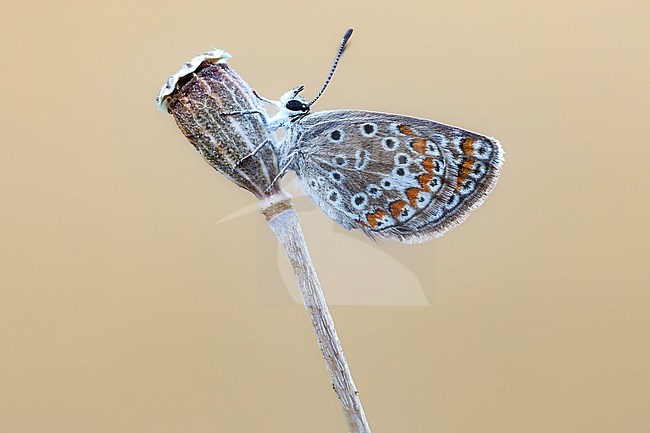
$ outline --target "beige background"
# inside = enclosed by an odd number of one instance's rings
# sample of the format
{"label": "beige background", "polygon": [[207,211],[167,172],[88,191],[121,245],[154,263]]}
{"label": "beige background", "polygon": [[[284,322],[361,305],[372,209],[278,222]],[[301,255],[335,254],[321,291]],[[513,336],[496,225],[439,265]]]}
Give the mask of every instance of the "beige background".
{"label": "beige background", "polygon": [[[431,118],[499,137],[508,155],[497,190],[467,222],[439,240],[416,246],[368,243],[358,234],[346,235],[302,198],[298,205],[326,291],[365,294],[420,284],[431,307],[377,306],[335,306],[333,312],[374,432],[523,433],[650,432],[650,347],[648,139],[650,57],[647,1],[402,1],[136,2],[119,0],[98,2],[3,2],[0,10],[2,57],[0,192],[0,433],[343,432],[344,425],[306,315],[286,294],[272,234],[255,211],[219,224],[221,219],[254,203],[254,198],[212,171],[183,138],[170,117],[155,110],[154,98],[166,77],[188,59],[214,45],[234,54],[231,64],[255,89],[272,98],[301,83],[312,96],[323,80],[342,32],[350,25],[357,30],[340,69],[317,109],[356,108],[396,112]],[[387,283],[377,288],[375,273],[381,271]],[[360,250],[384,259],[366,260]]]}

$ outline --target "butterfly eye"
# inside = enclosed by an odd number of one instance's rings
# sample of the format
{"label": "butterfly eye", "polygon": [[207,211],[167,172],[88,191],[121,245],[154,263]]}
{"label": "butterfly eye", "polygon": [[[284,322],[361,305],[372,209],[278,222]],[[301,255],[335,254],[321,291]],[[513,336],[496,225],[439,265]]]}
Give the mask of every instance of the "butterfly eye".
{"label": "butterfly eye", "polygon": [[292,99],[287,102],[285,106],[287,110],[294,111],[301,111],[305,112],[309,110],[309,106],[306,104],[296,99]]}

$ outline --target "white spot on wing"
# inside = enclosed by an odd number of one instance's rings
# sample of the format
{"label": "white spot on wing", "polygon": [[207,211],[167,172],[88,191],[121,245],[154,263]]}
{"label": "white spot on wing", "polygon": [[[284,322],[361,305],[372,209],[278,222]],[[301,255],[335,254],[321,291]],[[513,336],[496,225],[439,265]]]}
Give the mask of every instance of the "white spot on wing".
{"label": "white spot on wing", "polygon": [[459,196],[455,191],[454,193],[452,193],[444,207],[449,210],[450,210],[456,207],[460,201]]}
{"label": "white spot on wing", "polygon": [[368,198],[366,194],[362,193],[358,193],[353,196],[351,200],[351,203],[354,208],[360,210],[365,209],[368,203]]}
{"label": "white spot on wing", "polygon": [[355,158],[355,162],[354,166],[356,170],[364,170],[368,164],[369,160],[369,155],[368,151],[364,149],[361,149],[356,151]]}
{"label": "white spot on wing", "polygon": [[327,137],[330,142],[335,143],[340,143],[344,140],[345,136],[345,132],[339,129],[333,129],[327,133]]}
{"label": "white spot on wing", "polygon": [[371,138],[375,136],[378,130],[377,126],[376,124],[367,122],[360,125],[359,128],[361,135],[367,138]]}
{"label": "white spot on wing", "polygon": [[399,145],[399,141],[397,138],[393,137],[386,137],[382,139],[382,146],[384,150],[389,151],[394,151]]}
{"label": "white spot on wing", "polygon": [[381,188],[374,184],[371,184],[366,187],[366,192],[370,197],[375,198],[379,198],[382,194]]}

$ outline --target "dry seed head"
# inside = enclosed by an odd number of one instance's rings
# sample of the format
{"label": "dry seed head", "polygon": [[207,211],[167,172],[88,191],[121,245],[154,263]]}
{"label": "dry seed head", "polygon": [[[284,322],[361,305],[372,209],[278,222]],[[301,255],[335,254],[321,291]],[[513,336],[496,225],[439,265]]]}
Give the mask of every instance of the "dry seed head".
{"label": "dry seed head", "polygon": [[[251,191],[260,199],[280,193],[281,189],[278,182],[269,188],[278,173],[277,157],[273,149],[276,143],[276,138],[265,125],[263,118],[264,109],[248,84],[233,70],[225,63],[231,56],[219,49],[203,54],[184,64],[183,68],[169,78],[161,90],[157,99],[159,108],[172,114],[177,124],[183,133],[210,165],[241,187]],[[253,156],[248,157],[262,142],[267,144]]]}

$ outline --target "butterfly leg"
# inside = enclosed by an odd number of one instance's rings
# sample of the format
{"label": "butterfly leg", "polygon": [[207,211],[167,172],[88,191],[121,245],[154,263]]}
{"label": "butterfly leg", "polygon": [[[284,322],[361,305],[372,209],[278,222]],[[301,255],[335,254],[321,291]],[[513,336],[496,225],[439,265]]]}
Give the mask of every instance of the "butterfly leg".
{"label": "butterfly leg", "polygon": [[244,111],[239,111],[223,113],[219,113],[219,116],[233,116],[237,115],[254,114],[258,114],[264,118],[266,121],[266,117],[263,112],[262,112],[258,110],[246,110]]}
{"label": "butterfly leg", "polygon": [[272,105],[279,109],[283,108],[282,107],[282,103],[280,101],[284,98],[295,98],[298,94],[304,90],[304,85],[302,85],[291,89],[287,92],[278,100],[272,100],[267,98],[260,95],[254,90],[253,91],[254,96],[260,100],[267,103]]}
{"label": "butterfly leg", "polygon": [[280,170],[276,176],[265,190],[264,193],[268,193],[278,180],[282,178],[286,173],[291,166],[298,153],[297,149],[291,153],[287,156],[286,163]]}
{"label": "butterfly leg", "polygon": [[233,112],[219,113],[219,116],[232,116],[241,115],[256,114],[260,115],[265,126],[271,130],[276,130],[270,128],[271,120],[266,113],[259,110],[245,110],[243,111],[237,111]]}
{"label": "butterfly leg", "polygon": [[[233,116],[237,115],[258,114],[260,115],[265,126],[271,131],[276,131],[283,123],[285,116],[281,113],[280,113],[273,117],[269,117],[268,114],[258,110],[247,110],[243,111],[237,111],[233,112],[219,113],[219,116]],[[273,101],[270,102],[273,103]]]}
{"label": "butterfly leg", "polygon": [[272,144],[270,140],[265,140],[264,142],[259,145],[250,153],[246,155],[237,161],[234,166],[235,168],[242,164],[245,160],[251,157],[256,155],[263,147],[267,146],[267,145],[272,147]]}
{"label": "butterfly leg", "polygon": [[260,95],[254,90],[253,91],[254,96],[260,100],[273,106],[279,110],[279,113],[272,117],[268,116],[264,120],[267,127],[270,131],[276,131],[283,123],[278,119],[284,119],[283,110],[283,106],[280,100],[275,101],[267,98]]}
{"label": "butterfly leg", "polygon": [[264,97],[260,95],[254,90],[253,91],[254,96],[258,98],[260,100],[269,104],[273,105],[277,107],[278,103],[277,101],[274,101]]}

